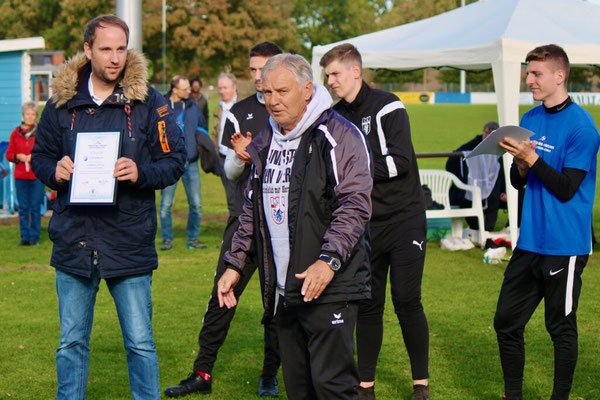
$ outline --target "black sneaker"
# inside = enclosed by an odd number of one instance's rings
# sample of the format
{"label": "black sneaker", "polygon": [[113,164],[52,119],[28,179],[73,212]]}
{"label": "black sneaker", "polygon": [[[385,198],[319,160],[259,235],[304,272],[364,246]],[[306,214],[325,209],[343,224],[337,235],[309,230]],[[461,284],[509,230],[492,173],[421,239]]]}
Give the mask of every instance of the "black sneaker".
{"label": "black sneaker", "polygon": [[365,388],[360,386],[356,386],[355,389],[358,395],[359,400],[375,400],[376,396],[375,398],[374,386],[368,387],[370,388]]}
{"label": "black sneaker", "polygon": [[17,245],[20,246],[29,246],[31,245],[30,241],[24,240],[20,240],[19,244]]}
{"label": "black sneaker", "polygon": [[187,241],[187,245],[188,249],[206,249],[207,246],[201,242],[196,239],[195,239]]}
{"label": "black sneaker", "polygon": [[413,388],[413,393],[411,397],[411,400],[430,400],[430,397],[429,390],[428,386],[422,385],[414,385]]}
{"label": "black sneaker", "polygon": [[521,396],[509,396],[505,395],[501,398],[504,400],[523,400],[523,397]]}
{"label": "black sneaker", "polygon": [[196,372],[192,372],[186,379],[181,381],[179,385],[167,388],[164,392],[167,397],[171,397],[173,398],[185,396],[192,393],[209,394],[212,392],[212,382],[210,377],[208,381],[206,380]]}
{"label": "black sneaker", "polygon": [[163,251],[172,249],[173,247],[172,241],[166,240],[164,240],[162,246],[161,245],[160,250],[164,250]]}
{"label": "black sneaker", "polygon": [[258,396],[265,397],[278,397],[278,385],[277,378],[274,376],[270,377],[270,376],[261,375],[259,379],[258,392]]}

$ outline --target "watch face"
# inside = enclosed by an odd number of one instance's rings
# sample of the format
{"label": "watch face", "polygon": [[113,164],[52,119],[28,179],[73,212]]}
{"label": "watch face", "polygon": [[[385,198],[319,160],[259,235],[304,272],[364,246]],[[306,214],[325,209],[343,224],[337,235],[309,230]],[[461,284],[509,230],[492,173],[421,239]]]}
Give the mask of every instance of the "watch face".
{"label": "watch face", "polygon": [[337,258],[326,255],[321,255],[320,254],[319,259],[327,263],[329,266],[333,271],[337,271],[340,269],[341,265],[341,261]]}
{"label": "watch face", "polygon": [[337,258],[333,258],[333,256],[331,259],[330,266],[332,270],[337,271],[339,270],[341,266],[341,262]]}

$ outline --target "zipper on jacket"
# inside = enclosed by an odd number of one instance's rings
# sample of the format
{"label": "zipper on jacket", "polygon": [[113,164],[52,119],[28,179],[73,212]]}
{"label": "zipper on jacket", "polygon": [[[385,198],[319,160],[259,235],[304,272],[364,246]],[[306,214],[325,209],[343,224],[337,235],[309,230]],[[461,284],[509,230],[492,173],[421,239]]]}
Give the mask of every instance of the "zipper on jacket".
{"label": "zipper on jacket", "polygon": [[98,252],[97,250],[93,250],[93,266],[97,267],[99,263],[98,256]]}

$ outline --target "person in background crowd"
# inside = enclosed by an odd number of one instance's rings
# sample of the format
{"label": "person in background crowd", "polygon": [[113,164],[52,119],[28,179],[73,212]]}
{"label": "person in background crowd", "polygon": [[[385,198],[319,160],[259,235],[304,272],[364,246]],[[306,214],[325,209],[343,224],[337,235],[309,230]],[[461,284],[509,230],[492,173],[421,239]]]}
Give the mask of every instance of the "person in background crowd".
{"label": "person in background crowd", "polygon": [[[185,139],[187,154],[187,159],[185,171],[181,179],[184,185],[188,202],[188,217],[186,229],[187,245],[188,249],[203,249],[207,246],[198,240],[202,214],[201,185],[198,161],[199,157],[196,135],[198,131],[206,134],[207,124],[198,106],[190,97],[191,88],[188,79],[181,75],[176,75],[171,82],[171,90],[165,95],[165,99],[171,108]],[[161,190],[161,199],[159,212],[160,216],[162,243],[161,250],[169,250],[173,248],[173,231],[171,210],[174,200],[177,182]]]}
{"label": "person in background crowd", "polygon": [[[502,165],[502,158],[492,155],[483,155],[469,160],[462,157],[450,157],[446,164],[446,170],[457,176],[463,182],[469,185],[469,172],[476,176],[482,193],[484,216],[485,231],[493,231],[497,220],[498,212],[500,208],[506,209],[505,177]],[[482,133],[459,147],[453,152],[471,151],[499,127],[497,121],[489,121],[483,126]],[[452,186],[449,195],[451,204],[466,208],[471,206],[471,199],[465,197],[465,191]],[[479,230],[477,218],[467,217],[466,221],[471,229]]]}
{"label": "person in background crowd", "polygon": [[191,89],[191,97],[196,103],[201,110],[205,120],[208,124],[209,116],[209,112],[208,101],[201,92],[202,86],[202,82],[200,78],[195,78],[190,81]]}
{"label": "person in background crowd", "polygon": [[[228,151],[228,147],[222,144],[224,128],[228,112],[237,100],[237,80],[233,74],[229,73],[221,73],[218,78],[218,88],[221,99],[218,106],[214,108],[211,132],[211,137],[215,143],[220,163],[221,170],[223,171],[224,161]],[[229,180],[223,172],[221,177],[225,190],[227,198],[228,209],[230,214],[234,212],[234,208],[236,203],[234,198],[235,194],[235,183]]]}
{"label": "person in background crowd", "polygon": [[38,111],[34,102],[25,102],[22,107],[22,123],[11,134],[5,155],[6,159],[16,164],[14,174],[18,207],[21,239],[18,246],[38,245],[40,239],[41,223],[41,207],[43,203],[44,191],[44,185],[36,177],[31,167],[31,151],[35,143]]}

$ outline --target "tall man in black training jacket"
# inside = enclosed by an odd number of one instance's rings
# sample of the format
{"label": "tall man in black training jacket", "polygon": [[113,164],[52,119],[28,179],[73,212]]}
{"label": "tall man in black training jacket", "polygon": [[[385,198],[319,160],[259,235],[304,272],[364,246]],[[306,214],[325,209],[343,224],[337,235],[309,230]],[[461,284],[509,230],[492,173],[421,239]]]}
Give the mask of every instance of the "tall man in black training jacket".
{"label": "tall man in black training jacket", "polygon": [[361,399],[374,399],[375,370],[383,336],[383,316],[387,276],[389,268],[392,298],[411,363],[414,391],[412,398],[416,400],[429,400],[428,379],[428,325],[421,301],[421,284],[425,257],[426,239],[426,223],[424,199],[419,177],[417,164],[411,140],[409,120],[403,103],[393,94],[370,88],[362,79],[362,63],[360,54],[352,44],[343,44],[333,48],[324,55],[320,62],[325,71],[327,82],[341,100],[332,108],[356,125],[366,135],[373,154],[374,171],[374,182],[372,194],[373,214],[370,223],[372,248],[371,252],[372,298],[361,302],[358,315],[357,332],[358,364],[361,382],[359,392]]}

